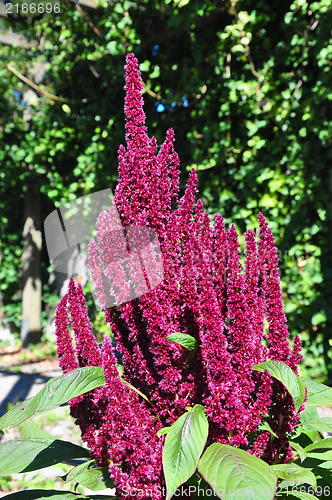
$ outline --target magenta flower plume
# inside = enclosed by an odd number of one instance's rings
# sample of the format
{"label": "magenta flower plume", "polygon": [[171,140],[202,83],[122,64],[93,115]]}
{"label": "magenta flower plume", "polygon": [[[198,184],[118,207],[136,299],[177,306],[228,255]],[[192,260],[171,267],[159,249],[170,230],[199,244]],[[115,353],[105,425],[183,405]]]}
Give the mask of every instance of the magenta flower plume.
{"label": "magenta flower plume", "polygon": [[[261,274],[261,287],[264,292],[265,307],[268,324],[268,331],[266,336],[268,345],[268,358],[285,362],[297,373],[297,365],[301,358],[300,354],[301,344],[299,337],[295,337],[292,353],[289,346],[289,336],[283,306],[279,272],[277,251],[274,238],[264,217],[260,212],[259,216],[260,232],[259,255]],[[269,420],[271,427],[279,437],[272,440],[272,445],[266,452],[266,460],[271,463],[278,454],[280,460],[286,461],[293,455],[286,435],[295,431],[294,427],[299,421],[299,412],[295,411],[293,400],[283,385],[278,381],[274,380],[272,386],[271,406]]]}
{"label": "magenta flower plume", "polygon": [[76,286],[73,279],[71,279],[69,284],[68,299],[68,309],[71,315],[71,323],[75,338],[75,347],[80,366],[101,366],[102,362],[101,354],[95,337],[92,332],[90,321],[88,315],[88,309],[85,303],[85,299],[82,287],[79,282]]}
{"label": "magenta flower plume", "polygon": [[[88,317],[83,291],[80,283],[76,284],[72,278],[69,284],[69,291],[60,302],[57,309],[56,318],[56,333],[58,349],[57,350],[60,366],[65,373],[75,368],[87,366],[102,366],[102,356],[95,337],[92,333],[90,321]],[[95,441],[95,434],[100,424],[100,410],[94,399],[98,390],[89,392],[70,401],[70,415],[76,419],[76,423],[80,426],[83,440],[87,442],[90,448],[93,448]],[[70,317],[70,322],[72,330],[72,335],[70,334],[68,317]]]}
{"label": "magenta flower plume", "polygon": [[[137,60],[133,54],[127,54],[125,81],[126,146],[119,147],[119,179],[114,198],[115,207],[101,213],[98,219],[96,239],[89,244],[89,263],[95,290],[123,364],[123,376],[119,376],[112,343],[107,335],[100,350],[93,334],[81,286],[71,281],[68,294],[59,302],[56,318],[59,363],[64,372],[83,366],[103,366],[107,384],[71,402],[71,411],[94,458],[99,465],[107,466],[115,484],[118,498],[124,500],[131,498],[130,491],[143,491],[145,500],[163,500],[165,496],[154,494],[165,486],[162,465],[163,436],[157,437],[158,428],[171,424],[190,406],[203,403],[209,423],[209,440],[238,446],[272,464],[277,458],[281,464],[291,457],[289,438],[299,418],[290,395],[281,383],[271,378],[267,371],[261,373],[253,369],[255,364],[271,359],[285,362],[296,373],[301,357],[301,341],[296,337],[291,351],[283,306],[276,245],[264,215],[258,216],[260,230],[258,243],[252,230],[245,232],[245,258],[243,266],[237,232],[233,225],[227,230],[221,215],[215,215],[212,223],[200,200],[196,201],[198,179],[195,170],[191,170],[183,196],[179,199],[179,159],[174,149],[174,132],[169,129],[163,144],[158,148],[155,139],[148,136],[143,108],[142,85]],[[153,281],[155,261],[154,244],[148,247],[142,243],[150,228],[158,235],[163,271],[162,279]],[[196,349],[191,352],[166,337],[178,331],[196,339]],[[267,421],[277,437],[260,428],[263,416],[269,414]],[[107,306],[110,295],[115,298],[116,307]]]}
{"label": "magenta flower plume", "polygon": [[174,204],[177,200],[179,185],[179,159],[174,150],[174,133],[172,129],[167,132],[165,141],[156,155],[157,146],[154,137],[150,140],[147,134],[147,129],[145,125],[145,115],[143,111],[143,99],[141,93],[143,88],[137,60],[133,54],[128,54],[126,68],[126,96],[125,101],[127,150],[123,145],[119,150],[119,179],[115,193],[114,200],[120,215],[123,226],[136,225],[143,221],[155,229],[160,237],[162,237]]}
{"label": "magenta flower plume", "polygon": [[273,235],[263,215],[260,213],[258,217],[260,225],[260,234],[259,255],[261,270],[261,278],[262,282],[261,286],[264,291],[266,304],[266,318],[269,323],[267,338],[268,342],[268,355],[270,359],[276,359],[288,363],[290,356],[290,351],[288,337],[289,336],[284,312],[278,265],[278,256]]}
{"label": "magenta flower plume", "polygon": [[129,491],[138,488],[143,491],[144,489],[152,491],[154,487],[164,485],[162,469],[162,449],[163,439],[158,437],[156,433],[161,426],[152,416],[148,409],[139,399],[138,395],[120,381],[111,343],[107,335],[103,344],[103,363],[106,382],[105,391],[106,395],[105,400],[106,406],[102,424],[99,430],[95,452],[95,459],[99,450],[103,450],[104,456],[110,465],[109,470],[116,483],[119,496],[125,488]]}
{"label": "magenta flower plume", "polygon": [[[73,399],[70,403],[70,412],[81,429],[83,441],[87,443],[91,451],[92,457],[96,459],[99,464],[104,466],[112,463],[110,470],[118,480],[118,486],[131,488],[140,484],[142,488],[148,479],[152,483],[163,483],[161,460],[161,452],[163,439],[158,437],[156,433],[161,426],[153,417],[145,405],[140,402],[136,393],[121,382],[116,365],[116,360],[109,337],[105,337],[101,351],[91,330],[81,285],[71,280],[69,286],[69,294],[60,301],[57,311],[57,332],[58,354],[64,373],[80,366],[103,366],[106,384],[82,396]],[[76,353],[80,363],[74,361],[75,356],[68,325],[68,313],[71,321],[76,349]],[[123,472],[116,465],[122,462]],[[128,474],[129,467],[132,469],[132,475]]]}
{"label": "magenta flower plume", "polygon": [[79,366],[75,351],[72,344],[72,337],[70,333],[68,319],[68,309],[67,311],[68,294],[66,294],[60,301],[57,307],[55,319],[57,343],[57,354],[59,361],[59,365],[62,369],[64,373],[71,371]]}

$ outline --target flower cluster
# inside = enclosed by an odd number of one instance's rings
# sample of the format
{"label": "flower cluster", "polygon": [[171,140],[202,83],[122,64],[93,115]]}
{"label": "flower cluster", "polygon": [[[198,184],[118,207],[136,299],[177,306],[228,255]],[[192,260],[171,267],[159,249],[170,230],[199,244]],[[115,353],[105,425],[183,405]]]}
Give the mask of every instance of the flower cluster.
{"label": "flower cluster", "polygon": [[[120,380],[116,359],[110,339],[106,335],[100,349],[91,330],[91,326],[87,313],[82,287],[71,279],[68,292],[59,303],[56,316],[57,336],[59,364],[65,373],[75,368],[86,366],[103,366],[106,381],[105,385],[70,401],[71,414],[81,428],[82,438],[88,445],[92,457],[102,466],[107,466],[119,489],[131,491],[135,488],[152,488],[163,484],[161,454],[163,440],[157,437],[157,430],[161,427],[161,423],[156,421],[146,405],[140,399],[138,394]],[[69,328],[68,311],[71,319],[71,329]],[[74,347],[72,333],[74,338]]]}
{"label": "flower cluster", "polygon": [[[157,152],[156,140],[148,138],[143,109],[142,86],[136,58],[129,53],[126,68],[126,96],[125,103],[127,148],[119,147],[119,179],[114,198],[118,214],[112,209],[99,215],[97,239],[89,245],[89,262],[93,281],[101,304],[105,303],[104,270],[118,297],[125,297],[130,287],[136,287],[136,298],[104,311],[121,356],[124,368],[123,379],[119,377],[112,345],[106,336],[100,349],[92,333],[81,287],[71,281],[68,294],[59,303],[56,320],[59,364],[66,373],[78,366],[103,366],[107,382],[105,386],[72,401],[71,410],[94,457],[102,465],[107,465],[116,485],[119,499],[124,487],[138,488],[164,484],[161,460],[163,438],[155,434],[160,427],[172,424],[185,409],[198,403],[205,406],[210,426],[209,440],[239,446],[272,464],[276,458],[283,463],[292,456],[287,439],[298,419],[292,400],[284,386],[265,373],[254,371],[252,366],[268,359],[283,361],[296,372],[300,358],[301,342],[297,336],[291,351],[283,306],[276,247],[273,236],[263,215],[259,214],[259,243],[250,229],[245,234],[245,262],[242,266],[237,233],[234,225],[227,230],[221,215],[215,215],[212,222],[201,201],[195,201],[197,190],[197,177],[194,168],[190,173],[184,196],[179,200],[179,159],[173,148],[174,134],[169,129],[164,143]],[[116,241],[120,221],[122,228],[151,227],[157,233],[162,256],[163,276],[162,282],[139,297],[143,284],[135,273],[143,261],[144,278],[148,276],[155,257],[152,252],[139,261],[131,260],[129,280],[121,261],[128,250]],[[186,333],[195,338],[197,348],[193,354],[177,343],[167,340],[167,336],[176,332]],[[279,438],[258,429],[263,416],[269,412],[269,425]],[[148,496],[146,500],[161,498]]]}

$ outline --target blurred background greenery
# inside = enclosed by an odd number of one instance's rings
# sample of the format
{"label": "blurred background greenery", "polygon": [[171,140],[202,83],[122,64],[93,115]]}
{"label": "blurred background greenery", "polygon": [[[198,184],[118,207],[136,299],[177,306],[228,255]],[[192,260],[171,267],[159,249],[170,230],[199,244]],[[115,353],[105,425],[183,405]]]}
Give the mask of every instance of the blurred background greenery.
{"label": "blurred background greenery", "polygon": [[[329,107],[332,92],[329,65],[332,50],[329,41],[331,18],[328,0],[311,1],[301,0],[206,0],[147,0],[129,1],[83,0],[79,2],[61,1],[61,13],[48,16],[5,16],[3,1],[0,22],[0,256],[1,313],[15,332],[20,332],[22,317],[22,233],[25,222],[25,204],[28,196],[40,199],[40,222],[56,207],[80,196],[106,188],[115,188],[117,177],[117,149],[124,140],[123,90],[125,54],[131,50],[139,58],[145,89],[144,98],[149,132],[161,144],[168,128],[174,127],[177,151],[180,157],[182,190],[192,166],[198,171],[200,195],[208,212],[223,214],[227,225],[234,223],[240,232],[257,227],[257,214],[261,210],[270,222],[280,253],[280,265],[285,306],[291,336],[298,332],[304,344],[303,372],[309,376],[332,382],[332,262],[332,188]],[[42,325],[44,329],[58,299],[49,284],[50,266],[43,240],[41,264],[42,288]],[[90,301],[96,329],[105,328]]]}

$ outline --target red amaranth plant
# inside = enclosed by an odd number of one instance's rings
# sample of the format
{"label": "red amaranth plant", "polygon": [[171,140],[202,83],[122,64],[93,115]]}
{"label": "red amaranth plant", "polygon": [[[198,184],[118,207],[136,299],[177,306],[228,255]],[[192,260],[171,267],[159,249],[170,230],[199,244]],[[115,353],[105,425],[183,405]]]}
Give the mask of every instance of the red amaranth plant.
{"label": "red amaranth plant", "polygon": [[[287,436],[292,432],[299,418],[291,397],[283,385],[265,372],[254,371],[253,366],[268,359],[285,362],[296,374],[300,358],[301,342],[297,336],[291,351],[283,307],[276,248],[273,236],[263,215],[259,214],[259,245],[250,229],[245,234],[245,265],[241,265],[237,231],[234,226],[226,230],[221,215],[215,215],[212,225],[201,200],[195,201],[197,178],[194,168],[190,173],[184,196],[179,200],[179,160],[173,146],[174,134],[171,128],[158,152],[155,139],[148,138],[143,109],[142,86],[137,60],[132,53],[127,56],[125,109],[127,149],[122,145],[119,150],[119,178],[114,200],[123,228],[148,226],[156,231],[160,244],[164,273],[163,282],[142,296],[104,312],[122,357],[124,372],[121,378],[117,369],[115,355],[108,336],[100,349],[92,333],[81,286],[71,281],[68,294],[59,303],[56,319],[59,363],[65,373],[82,366],[103,366],[107,384],[71,401],[71,413],[82,430],[82,439],[88,444],[92,457],[102,466],[107,466],[117,488],[117,496],[122,499],[132,498],[127,492],[134,488],[151,492],[142,497],[147,500],[163,498],[152,487],[164,488],[165,482],[162,467],[162,449],[165,437],[156,435],[159,428],[173,424],[188,406],[204,405],[209,423],[209,443],[218,442],[240,447],[270,464],[287,462],[292,455]],[[92,276],[101,304],[105,298],[102,272],[98,258],[101,254],[109,267],[114,289],[117,294],[126,286],[122,264],[112,265],[112,237],[119,230],[113,209],[100,215],[96,240],[90,244],[89,259]],[[197,348],[189,354],[187,348],[166,338],[177,331],[195,338]],[[268,424],[277,437],[259,428],[263,415],[269,413]],[[73,347],[68,319],[69,314],[75,343]],[[149,266],[148,258],[145,263],[146,273]]]}

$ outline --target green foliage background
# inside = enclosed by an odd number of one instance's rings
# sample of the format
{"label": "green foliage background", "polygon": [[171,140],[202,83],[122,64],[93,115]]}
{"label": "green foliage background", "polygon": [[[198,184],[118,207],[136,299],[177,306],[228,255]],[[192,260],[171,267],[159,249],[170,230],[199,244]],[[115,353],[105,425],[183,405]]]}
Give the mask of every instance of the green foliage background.
{"label": "green foliage background", "polygon": [[[280,252],[280,264],[286,311],[292,335],[298,332],[304,343],[306,366],[311,375],[332,380],[331,330],[332,272],[330,255],[332,246],[332,218],[330,126],[328,115],[331,87],[329,31],[331,24],[329,1],[283,0],[222,0],[218,1],[174,0],[109,1],[97,0],[98,9],[77,8],[68,2],[61,2],[61,13],[42,25],[40,20],[11,21],[13,30],[22,33],[32,45],[28,48],[0,45],[0,166],[1,255],[0,282],[7,316],[19,326],[20,312],[19,276],[24,192],[37,186],[43,197],[43,219],[57,206],[83,195],[108,187],[115,188],[117,176],[117,148],[124,141],[123,84],[125,54],[132,50],[138,57],[146,90],[144,97],[149,131],[161,143],[168,127],[174,127],[177,151],[182,161],[182,188],[193,165],[198,170],[200,195],[210,213],[219,212],[242,232],[249,227],[257,227],[257,213],[261,210],[270,221]],[[12,67],[40,87],[24,105],[22,92],[33,89],[12,71]],[[48,260],[45,252],[43,263],[43,278],[47,292]],[[45,71],[39,82],[36,67]],[[2,27],[8,29],[3,19]]]}

